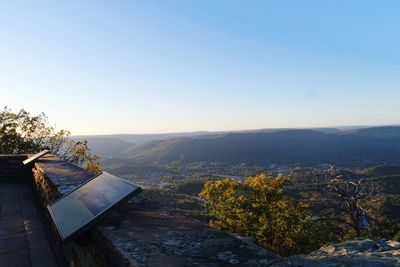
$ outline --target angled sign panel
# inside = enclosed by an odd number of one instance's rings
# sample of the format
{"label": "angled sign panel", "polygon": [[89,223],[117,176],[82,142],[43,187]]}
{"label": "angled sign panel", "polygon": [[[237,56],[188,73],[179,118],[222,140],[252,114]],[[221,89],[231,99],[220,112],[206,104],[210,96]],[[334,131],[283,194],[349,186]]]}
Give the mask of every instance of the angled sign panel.
{"label": "angled sign panel", "polygon": [[51,204],[47,207],[52,218],[63,241],[67,241],[77,236],[92,227],[98,220],[109,212],[117,205],[122,202],[127,200],[141,192],[141,188],[123,179],[105,172],[103,172],[80,186],[73,191],[65,195]]}
{"label": "angled sign panel", "polygon": [[23,161],[23,164],[26,165],[35,161],[41,157],[51,152],[48,150],[44,150],[34,155]]}

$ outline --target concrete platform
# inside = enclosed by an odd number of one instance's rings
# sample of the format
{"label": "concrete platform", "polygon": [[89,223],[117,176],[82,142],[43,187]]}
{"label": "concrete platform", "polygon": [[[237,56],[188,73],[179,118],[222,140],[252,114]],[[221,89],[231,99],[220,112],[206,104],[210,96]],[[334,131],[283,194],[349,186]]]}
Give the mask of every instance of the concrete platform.
{"label": "concrete platform", "polygon": [[53,253],[39,213],[34,201],[34,193],[28,184],[20,183],[0,183],[0,266],[14,267],[37,266],[59,266]]}

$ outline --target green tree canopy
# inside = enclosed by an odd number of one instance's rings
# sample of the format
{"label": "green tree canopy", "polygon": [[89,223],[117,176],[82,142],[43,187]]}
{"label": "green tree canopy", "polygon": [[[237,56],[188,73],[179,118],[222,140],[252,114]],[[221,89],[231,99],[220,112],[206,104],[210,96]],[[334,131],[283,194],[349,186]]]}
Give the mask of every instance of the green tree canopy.
{"label": "green tree canopy", "polygon": [[91,154],[86,140],[73,140],[70,136],[70,132],[65,130],[56,131],[53,126],[49,125],[48,119],[44,113],[34,116],[27,111],[23,109],[16,113],[6,107],[0,112],[0,154],[15,154],[36,153],[47,148],[53,154],[65,160],[78,165],[86,165],[86,169],[91,172],[95,173],[100,171],[99,158],[95,155]]}

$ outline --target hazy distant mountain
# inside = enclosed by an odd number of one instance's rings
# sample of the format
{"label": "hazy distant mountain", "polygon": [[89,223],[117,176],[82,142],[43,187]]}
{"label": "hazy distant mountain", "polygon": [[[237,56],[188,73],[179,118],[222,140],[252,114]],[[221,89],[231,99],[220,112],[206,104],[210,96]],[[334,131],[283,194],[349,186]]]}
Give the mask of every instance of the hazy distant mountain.
{"label": "hazy distant mountain", "polygon": [[400,135],[394,133],[400,133],[400,127],[391,127],[384,129],[388,127],[377,127],[373,128],[328,134],[318,130],[284,130],[268,132],[246,133],[236,133],[180,138],[150,142],[133,146],[124,152],[125,157],[136,161],[155,162],[167,162],[181,160],[188,162],[202,161],[230,163],[249,162],[265,162],[281,164],[315,164],[326,163],[346,165],[357,164],[365,162],[383,162],[400,163]]}
{"label": "hazy distant mountain", "polygon": [[343,134],[348,134],[364,136],[385,137],[400,137],[400,126],[384,126],[380,127],[376,127],[357,129],[346,131],[344,131]]}
{"label": "hazy distant mountain", "polygon": [[88,136],[82,137],[84,136],[77,137],[79,136],[74,136],[73,139],[85,139],[88,141],[88,145],[92,152],[97,155],[101,157],[101,159],[114,158],[121,157],[122,153],[127,149],[132,146],[132,144],[121,140],[117,138],[104,137],[94,136]]}
{"label": "hazy distant mountain", "polygon": [[[75,139],[87,140],[90,148],[93,153],[100,156],[102,159],[113,158],[121,158],[125,157],[124,151],[129,148],[136,144],[141,144],[156,140],[167,140],[182,137],[186,137],[206,135],[211,134],[211,132],[203,132],[177,133],[155,134],[123,134],[101,135],[87,135],[73,136],[74,140]],[[218,134],[221,132],[212,132],[212,134]]]}
{"label": "hazy distant mountain", "polygon": [[130,159],[136,161],[145,161],[149,163],[161,161],[166,162],[179,160],[192,161],[216,161],[228,163],[249,162],[266,162],[282,164],[297,163],[304,164],[365,162],[370,160],[375,162],[398,162],[400,152],[400,126],[387,126],[383,127],[357,128],[352,127],[301,129],[269,129],[249,130],[233,132],[201,132],[158,134],[132,134],[85,136],[75,136],[74,138],[87,139],[90,147],[94,153],[99,155],[104,159],[113,158]]}
{"label": "hazy distant mountain", "polygon": [[186,137],[206,135],[225,133],[223,132],[214,132],[201,131],[197,132],[193,132],[173,133],[149,134],[122,134],[100,135],[86,135],[74,136],[74,138],[86,139],[95,138],[107,138],[118,139],[127,143],[132,144],[140,144],[156,140],[164,140],[182,137]]}
{"label": "hazy distant mountain", "polygon": [[[291,130],[288,128],[268,128],[266,129],[253,129],[249,130],[227,131],[206,131],[171,133],[149,134],[122,134],[100,135],[86,135],[74,136],[74,138],[82,139],[86,139],[88,140],[94,138],[98,140],[102,138],[110,139],[118,139],[127,143],[134,144],[142,144],[147,142],[172,139],[184,137],[191,137],[213,135],[217,135],[231,133],[264,133],[275,132],[285,130]],[[339,129],[335,128],[312,128],[312,129],[323,132],[328,133],[336,133],[340,131]]]}

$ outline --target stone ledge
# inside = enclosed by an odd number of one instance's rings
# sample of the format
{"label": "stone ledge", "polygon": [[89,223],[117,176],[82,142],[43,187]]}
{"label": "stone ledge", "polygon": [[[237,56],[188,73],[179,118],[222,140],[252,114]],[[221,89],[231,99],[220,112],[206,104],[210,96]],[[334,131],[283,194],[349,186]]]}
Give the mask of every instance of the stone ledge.
{"label": "stone ledge", "polygon": [[[62,243],[57,231],[47,211],[47,205],[64,195],[68,193],[92,177],[86,170],[61,160],[58,158],[50,155],[42,158],[35,163],[33,170],[33,178],[34,186],[41,200],[44,209],[46,209],[47,218],[51,226],[51,230],[61,253],[59,254],[69,266],[113,266],[108,251],[103,251],[100,242],[93,242],[94,236],[98,236],[96,228],[92,229],[80,239],[76,242],[72,241],[68,243]],[[122,265],[114,265],[117,266],[124,266]]]}
{"label": "stone ledge", "polygon": [[[35,165],[35,170],[41,170],[45,176],[48,182],[57,190],[60,195],[66,194],[70,192],[78,186],[85,182],[93,176],[84,169],[59,159],[53,156],[47,156],[37,161]],[[55,199],[50,200],[54,201]]]}
{"label": "stone ledge", "polygon": [[110,239],[113,243],[129,260],[135,266],[242,266],[262,266],[268,263],[279,261],[283,259],[276,254],[261,248],[248,241],[213,229],[193,219],[177,213],[147,208],[145,201],[137,201],[133,200],[123,206],[116,212],[107,217],[98,227],[103,234]]}

